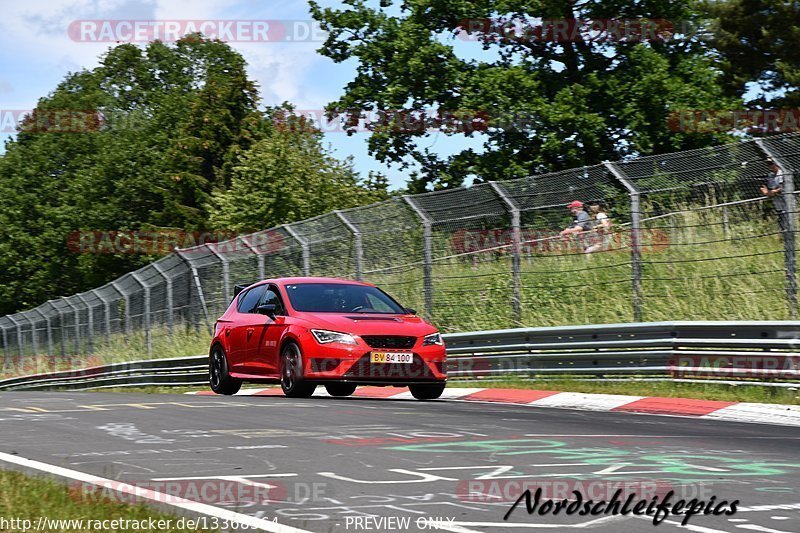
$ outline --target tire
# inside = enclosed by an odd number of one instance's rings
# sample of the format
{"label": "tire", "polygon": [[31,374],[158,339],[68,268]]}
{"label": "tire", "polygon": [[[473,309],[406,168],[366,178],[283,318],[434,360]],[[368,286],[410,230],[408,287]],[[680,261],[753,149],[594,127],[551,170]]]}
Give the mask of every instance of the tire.
{"label": "tire", "polygon": [[446,383],[444,382],[440,382],[434,384],[412,385],[409,386],[410,391],[414,398],[421,400],[433,400],[439,398],[445,389]]}
{"label": "tire", "polygon": [[293,342],[285,345],[281,352],[280,365],[280,383],[285,396],[291,398],[307,398],[312,396],[316,388],[316,384],[306,381],[303,376],[302,355],[298,346]]}
{"label": "tire", "polygon": [[326,390],[331,396],[338,397],[346,397],[352,395],[355,391],[358,386],[354,384],[342,383],[331,383],[325,385]]}
{"label": "tire", "polygon": [[237,393],[241,389],[242,381],[231,377],[229,374],[226,356],[223,348],[219,345],[215,345],[209,358],[209,383],[211,390],[217,394],[226,395],[232,395]]}

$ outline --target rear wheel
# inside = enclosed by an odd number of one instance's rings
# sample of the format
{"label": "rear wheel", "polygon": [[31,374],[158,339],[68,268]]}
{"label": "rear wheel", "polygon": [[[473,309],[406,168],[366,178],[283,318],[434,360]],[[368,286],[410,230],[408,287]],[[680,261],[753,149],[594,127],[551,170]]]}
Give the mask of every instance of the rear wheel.
{"label": "rear wheel", "polygon": [[288,343],[283,349],[281,353],[280,367],[281,373],[281,387],[286,397],[295,398],[306,398],[311,397],[316,388],[316,384],[308,382],[304,378],[303,373],[302,356],[299,347],[294,343]]}
{"label": "rear wheel", "polygon": [[340,383],[331,383],[325,385],[326,390],[331,396],[338,397],[344,397],[352,395],[355,391],[358,386],[354,384]]}
{"label": "rear wheel", "polygon": [[224,395],[232,395],[238,392],[242,386],[242,381],[231,377],[229,374],[227,362],[224,350],[220,345],[216,345],[212,351],[209,360],[209,384],[214,393]]}
{"label": "rear wheel", "polygon": [[409,388],[413,397],[419,400],[433,400],[439,398],[445,389],[446,383],[442,382],[440,383],[430,384],[410,385]]}

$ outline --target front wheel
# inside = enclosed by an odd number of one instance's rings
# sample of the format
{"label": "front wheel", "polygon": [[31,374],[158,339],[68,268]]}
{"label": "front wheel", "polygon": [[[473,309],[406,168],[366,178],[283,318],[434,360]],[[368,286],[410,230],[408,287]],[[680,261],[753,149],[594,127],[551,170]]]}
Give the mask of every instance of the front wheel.
{"label": "front wheel", "polygon": [[242,381],[231,377],[229,374],[227,362],[224,350],[221,346],[216,345],[211,354],[209,360],[209,384],[214,393],[224,395],[232,395],[237,393],[241,389]]}
{"label": "front wheel", "polygon": [[439,398],[445,389],[446,383],[441,381],[440,383],[430,384],[410,385],[409,388],[413,397],[419,400],[433,400]]}
{"label": "front wheel", "polygon": [[346,397],[352,395],[355,391],[357,387],[355,384],[341,383],[331,383],[325,385],[326,390],[331,396],[338,397]]}
{"label": "front wheel", "polygon": [[289,343],[282,349],[280,364],[281,376],[280,380],[282,389],[286,397],[293,398],[307,398],[312,396],[316,388],[316,384],[310,383],[304,379],[303,373],[302,356],[299,347],[293,343]]}

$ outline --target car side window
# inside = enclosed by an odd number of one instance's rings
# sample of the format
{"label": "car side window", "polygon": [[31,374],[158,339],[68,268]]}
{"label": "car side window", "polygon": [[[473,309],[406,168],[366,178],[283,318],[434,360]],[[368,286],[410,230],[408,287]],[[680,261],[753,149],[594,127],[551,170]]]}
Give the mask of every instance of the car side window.
{"label": "car side window", "polygon": [[278,290],[275,286],[270,285],[268,289],[265,293],[261,301],[260,305],[265,305],[272,304],[276,305],[276,315],[285,315],[285,309],[282,303]]}
{"label": "car side window", "polygon": [[252,313],[258,305],[267,288],[266,285],[261,285],[243,292],[239,297],[237,307],[237,311],[241,313]]}

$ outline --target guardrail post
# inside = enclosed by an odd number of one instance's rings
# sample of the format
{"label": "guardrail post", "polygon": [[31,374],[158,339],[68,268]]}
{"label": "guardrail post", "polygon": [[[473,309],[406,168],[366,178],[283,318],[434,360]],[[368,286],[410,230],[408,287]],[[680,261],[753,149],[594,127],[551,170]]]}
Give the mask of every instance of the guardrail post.
{"label": "guardrail post", "polygon": [[789,315],[790,319],[798,319],[798,291],[796,273],[796,239],[795,222],[797,214],[794,181],[793,166],[778,153],[774,151],[764,139],[756,139],[755,142],[762,152],[776,163],[783,178],[783,184],[781,196],[784,202],[785,213],[777,213],[784,243],[785,277],[786,296]]}
{"label": "guardrail post", "polygon": [[173,332],[173,323],[174,319],[173,310],[174,303],[173,298],[173,287],[172,280],[158,263],[157,261],[151,264],[155,270],[164,278],[166,286],[166,296],[167,318],[168,332],[169,330],[170,336]]}
{"label": "guardrail post", "polygon": [[631,215],[631,250],[633,297],[633,317],[635,322],[641,322],[643,314],[642,268],[641,265],[641,246],[640,242],[641,230],[641,194],[638,188],[628,179],[620,168],[614,162],[604,161],[604,165],[613,177],[617,179],[628,191],[630,199]]}
{"label": "guardrail post", "polygon": [[302,252],[303,270],[303,276],[311,276],[310,255],[310,248],[307,240],[299,235],[290,225],[283,225],[282,226],[288,234],[300,244]]}
{"label": "guardrail post", "polygon": [[432,221],[424,211],[415,203],[411,197],[407,195],[403,195],[403,199],[411,208],[421,220],[423,227],[423,290],[425,307],[425,311],[429,318],[432,318],[433,308],[433,297],[432,264],[433,257],[432,248]]}
{"label": "guardrail post", "polygon": [[148,356],[152,355],[152,343],[151,326],[150,307],[151,309],[150,300],[150,287],[146,285],[136,272],[131,272],[131,277],[142,286],[144,293],[144,324],[147,352]]}
{"label": "guardrail post", "polygon": [[354,239],[355,269],[356,279],[361,281],[363,277],[363,241],[361,231],[350,221],[349,221],[343,212],[339,210],[335,210],[334,213],[348,229],[353,235]]}
{"label": "guardrail post", "polygon": [[512,234],[512,276],[513,292],[512,297],[513,319],[516,324],[521,325],[521,218],[519,206],[516,203],[503,189],[497,182],[491,180],[490,185],[495,192],[505,204],[511,216]]}
{"label": "guardrail post", "polygon": [[116,280],[111,282],[111,284],[115,289],[122,296],[125,306],[124,331],[126,338],[131,334],[130,299],[128,294],[122,290],[117,281]]}
{"label": "guardrail post", "polygon": [[80,330],[79,315],[79,311],[78,307],[69,302],[67,298],[61,298],[72,310],[74,319],[75,339],[75,353],[76,355],[81,353],[80,344]]}
{"label": "guardrail post", "polygon": [[205,299],[201,283],[197,269],[183,253],[181,250],[176,248],[175,252],[178,257],[185,262],[190,269],[201,305],[205,321],[210,333],[213,333],[213,329],[211,325],[208,308]]}
{"label": "guardrail post", "polygon": [[83,295],[79,293],[75,296],[87,307],[87,318],[88,336],[87,340],[88,348],[88,353],[93,353],[94,349],[94,322],[92,309],[88,302]]}

